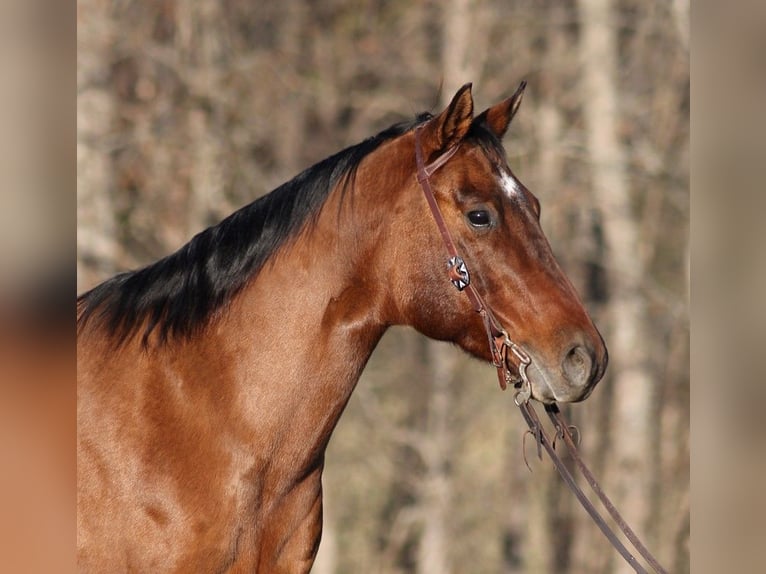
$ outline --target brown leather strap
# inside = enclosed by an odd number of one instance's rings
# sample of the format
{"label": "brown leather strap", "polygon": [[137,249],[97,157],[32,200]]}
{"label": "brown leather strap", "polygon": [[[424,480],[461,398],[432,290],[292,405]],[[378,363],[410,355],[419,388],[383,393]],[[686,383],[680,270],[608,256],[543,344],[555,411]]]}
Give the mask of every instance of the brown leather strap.
{"label": "brown leather strap", "polygon": [[605,536],[637,574],[649,574],[624,545],[606,523],[603,518],[577,484],[574,478],[556,452],[551,441],[548,436],[531,404],[527,402],[519,405],[520,410],[533,435],[537,438],[538,445],[542,444],[562,478],[584,508]]}
{"label": "brown leather strap", "polygon": [[[415,150],[417,169],[417,179],[421,186],[444,243],[451,258],[455,258],[459,257],[457,250],[445,222],[437,203],[432,189],[430,183],[430,176],[450,158],[457,152],[459,145],[452,147],[430,164],[425,165],[423,156],[422,147],[420,144],[420,134],[422,127],[418,127],[415,132],[415,139],[416,141]],[[481,302],[477,299],[472,298],[472,302],[477,312],[481,307]]]}
{"label": "brown leather strap", "polygon": [[[457,152],[459,145],[453,146],[429,164],[425,165],[420,140],[421,126],[415,130],[415,152],[417,168],[417,177],[449,255],[448,268],[449,278],[456,287],[467,294],[474,308],[482,318],[487,335],[493,363],[497,370],[500,387],[504,390],[514,379],[508,367],[508,349],[519,359],[519,379],[526,387],[516,393],[515,401],[538,444],[538,454],[541,458],[541,446],[545,449],[563,479],[581,504],[614,547],[638,574],[648,573],[622,543],[577,484],[574,478],[556,452],[529,400],[531,392],[525,370],[530,363],[530,358],[519,346],[512,342],[507,333],[493,315],[481,296],[471,283],[468,268],[464,260],[459,254],[438,205],[429,180],[430,176]],[[570,430],[554,403],[545,407],[557,430],[559,436],[563,438],[577,465],[624,534],[658,574],[667,574],[624,521],[580,457],[575,446]]]}
{"label": "brown leather strap", "polygon": [[639,553],[658,574],[667,574],[667,572],[645,546],[624,519],[604,491],[588,467],[580,456],[570,429],[572,428],[564,418],[556,403],[549,405],[545,405],[545,410],[556,429],[557,435],[563,439],[575,463],[614,521]]}
{"label": "brown leather strap", "polygon": [[[459,144],[448,149],[429,164],[425,164],[420,138],[422,126],[415,129],[415,151],[417,170],[417,179],[421,187],[448,253],[449,258],[447,267],[450,279],[458,289],[465,292],[477,313],[481,315],[486,330],[493,363],[498,370],[498,383],[504,391],[508,384],[514,382],[517,378],[513,376],[508,367],[508,348],[512,346],[519,350],[510,340],[505,330],[492,313],[470,280],[470,273],[464,259],[459,254],[440,210],[430,183],[430,176],[448,161],[459,150]],[[524,358],[517,353],[517,357],[523,364]]]}

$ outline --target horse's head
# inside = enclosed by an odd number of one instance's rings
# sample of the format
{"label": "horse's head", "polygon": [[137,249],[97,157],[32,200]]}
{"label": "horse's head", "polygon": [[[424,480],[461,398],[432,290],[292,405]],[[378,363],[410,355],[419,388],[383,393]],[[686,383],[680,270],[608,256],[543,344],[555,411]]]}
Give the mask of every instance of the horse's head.
{"label": "horse's head", "polygon": [[[571,402],[585,399],[605,372],[608,350],[572,285],[556,261],[540,225],[540,203],[513,174],[506,161],[501,141],[520,103],[524,85],[513,96],[474,117],[470,84],[461,88],[444,111],[420,127],[418,137],[425,163],[439,162],[438,158],[458,148],[430,177],[430,184],[447,228],[470,271],[472,284],[510,336],[532,359],[527,371],[533,397],[544,402]],[[399,140],[398,154],[407,154],[408,175],[389,221],[396,246],[388,246],[387,264],[394,289],[398,320],[433,338],[452,341],[479,358],[492,359],[484,324],[466,295],[453,287],[446,274],[447,249],[416,178],[415,134],[411,132]]]}

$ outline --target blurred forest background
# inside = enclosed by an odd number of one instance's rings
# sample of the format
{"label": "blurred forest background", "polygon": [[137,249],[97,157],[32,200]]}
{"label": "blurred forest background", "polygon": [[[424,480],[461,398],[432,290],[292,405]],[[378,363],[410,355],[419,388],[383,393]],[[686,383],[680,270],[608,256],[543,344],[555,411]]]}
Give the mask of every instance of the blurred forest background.
{"label": "blurred forest background", "polygon": [[[611,359],[606,377],[587,401],[564,409],[581,431],[584,455],[629,522],[672,573],[689,572],[689,189],[689,0],[462,0],[432,1],[78,0],[78,292],[119,271],[139,267],[177,249],[197,232],[292,177],[303,168],[425,108],[438,112],[462,83],[473,81],[477,111],[509,96],[523,78],[529,83],[524,102],[505,140],[510,166],[543,203],[542,224],[557,256],[579,290],[606,339]],[[529,472],[522,457],[523,422],[509,393],[500,393],[493,369],[407,330],[395,328],[381,341],[330,443],[325,474],[325,531],[314,573],[607,573],[628,571],[546,462],[539,462],[528,444]]]}

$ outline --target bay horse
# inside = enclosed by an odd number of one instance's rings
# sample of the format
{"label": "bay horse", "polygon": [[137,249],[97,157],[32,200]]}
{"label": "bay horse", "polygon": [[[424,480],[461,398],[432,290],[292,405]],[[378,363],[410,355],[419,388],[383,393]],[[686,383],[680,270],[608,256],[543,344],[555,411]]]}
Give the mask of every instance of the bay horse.
{"label": "bay horse", "polygon": [[531,361],[527,373],[531,397],[544,403],[580,401],[589,395],[608,363],[605,345],[574,289],[556,261],[541,228],[539,203],[508,167],[501,141],[520,103],[524,84],[509,98],[475,116],[470,84],[464,85],[439,115],[426,114],[393,126],[322,161],[198,235],[174,253],[142,269],[118,275],[78,297],[78,565],[82,572],[220,572],[305,573],[310,570],[321,538],[323,456],[333,430],[373,350],[389,326],[408,325],[431,338],[451,342],[481,360],[493,360],[484,324],[465,295],[452,287],[445,273],[444,245],[418,183],[416,154],[438,167],[429,180],[444,221],[473,274],[472,284]]}

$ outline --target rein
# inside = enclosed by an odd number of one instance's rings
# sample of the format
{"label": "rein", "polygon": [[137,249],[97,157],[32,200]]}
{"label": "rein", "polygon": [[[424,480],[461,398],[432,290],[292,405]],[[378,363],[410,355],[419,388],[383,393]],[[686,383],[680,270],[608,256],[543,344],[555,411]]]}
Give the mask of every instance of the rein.
{"label": "rein", "polygon": [[[417,170],[417,179],[422,189],[449,255],[447,265],[448,277],[456,288],[467,295],[475,310],[482,318],[487,335],[493,364],[497,370],[499,385],[504,391],[510,383],[519,389],[514,395],[514,400],[537,443],[538,458],[542,459],[542,449],[544,448],[564,481],[605,536],[637,574],[648,574],[645,570],[612,530],[590,500],[584,493],[555,450],[555,438],[562,438],[575,463],[614,521],[639,553],[651,566],[657,574],[668,574],[631,529],[608,498],[579,454],[572,433],[573,427],[566,421],[555,403],[544,407],[556,430],[556,437],[551,441],[530,402],[531,386],[526,371],[532,360],[520,346],[513,342],[471,282],[469,270],[464,260],[459,254],[436,201],[430,182],[430,176],[450,159],[459,150],[459,144],[450,148],[429,164],[425,164],[420,139],[421,125],[415,131],[415,151]],[[509,367],[509,349],[519,362],[516,377]]]}

